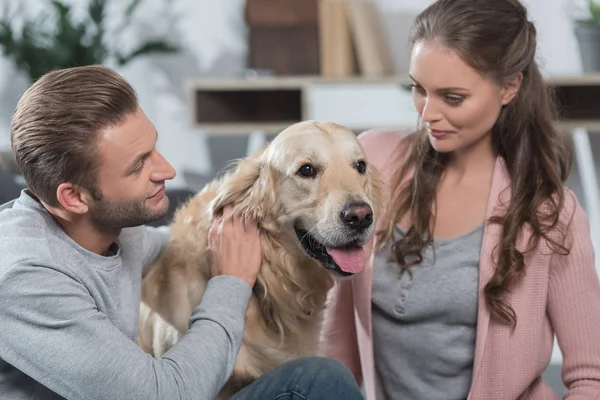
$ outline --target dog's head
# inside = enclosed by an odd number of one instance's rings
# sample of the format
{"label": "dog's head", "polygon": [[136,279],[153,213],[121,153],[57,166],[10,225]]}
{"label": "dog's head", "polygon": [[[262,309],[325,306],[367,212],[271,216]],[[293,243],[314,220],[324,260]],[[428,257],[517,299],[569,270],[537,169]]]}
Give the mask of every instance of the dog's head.
{"label": "dog's head", "polygon": [[365,258],[363,247],[374,232],[375,218],[379,214],[381,183],[379,173],[367,160],[363,148],[352,131],[336,124],[307,121],[292,125],[279,134],[267,147],[254,156],[241,160],[236,169],[221,188],[213,204],[214,213],[230,203],[235,210],[257,220],[262,229],[272,232],[287,232],[292,234],[307,254],[321,263],[324,267],[340,276],[349,276],[363,270]]}

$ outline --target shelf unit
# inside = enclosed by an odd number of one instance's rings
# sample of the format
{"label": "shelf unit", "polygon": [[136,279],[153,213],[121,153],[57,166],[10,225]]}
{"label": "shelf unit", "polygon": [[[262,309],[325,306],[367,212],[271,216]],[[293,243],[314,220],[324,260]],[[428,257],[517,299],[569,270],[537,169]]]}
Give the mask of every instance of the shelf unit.
{"label": "shelf unit", "polygon": [[[374,78],[357,77],[343,78],[327,78],[315,76],[299,77],[269,77],[250,79],[223,78],[213,79],[199,79],[188,82],[190,117],[192,125],[208,134],[233,135],[244,135],[259,131],[268,134],[275,134],[291,124],[305,119],[316,119],[315,114],[326,117],[327,113],[322,105],[316,112],[312,104],[320,100],[315,92],[333,94],[342,87],[352,97],[352,91],[375,102],[378,98],[373,96],[378,93],[372,88],[397,90],[397,96],[406,98],[401,101],[406,103],[409,99],[408,87],[412,81],[406,76],[398,76]],[[562,130],[571,131],[576,128],[583,128],[593,132],[600,132],[600,74],[596,75],[566,76],[549,77],[545,80],[554,91],[557,101],[562,111],[562,116],[558,123]],[[413,111],[404,109],[393,110],[389,112],[406,113],[410,114],[409,122],[386,125],[386,127],[409,128],[417,121]],[[365,124],[347,123],[348,127],[354,130],[366,129],[372,127]],[[378,125],[378,121],[372,120],[373,127]],[[348,112],[356,115],[357,109]],[[343,99],[351,103],[347,97]]]}
{"label": "shelf unit", "polygon": [[[407,79],[397,78],[351,78],[337,79],[307,76],[277,78],[269,77],[250,79],[199,79],[188,82],[190,114],[192,126],[209,134],[244,135],[258,131],[268,134],[276,134],[289,125],[303,120],[314,119],[314,112],[311,112],[311,100],[315,99],[314,90],[331,89],[331,94],[339,87],[367,89],[376,85],[403,90],[411,82]],[[348,126],[354,129],[368,128],[370,126]]]}

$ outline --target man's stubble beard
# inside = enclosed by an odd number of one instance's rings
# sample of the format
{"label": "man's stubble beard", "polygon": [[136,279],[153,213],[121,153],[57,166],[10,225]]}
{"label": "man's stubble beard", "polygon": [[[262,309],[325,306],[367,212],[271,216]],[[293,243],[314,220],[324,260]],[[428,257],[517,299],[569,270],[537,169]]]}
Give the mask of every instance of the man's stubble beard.
{"label": "man's stubble beard", "polygon": [[169,203],[168,197],[165,197],[161,208],[153,210],[145,206],[144,200],[130,200],[119,203],[113,202],[109,202],[100,195],[94,207],[91,211],[92,224],[98,229],[102,231],[108,231],[143,225],[158,220],[167,214]]}

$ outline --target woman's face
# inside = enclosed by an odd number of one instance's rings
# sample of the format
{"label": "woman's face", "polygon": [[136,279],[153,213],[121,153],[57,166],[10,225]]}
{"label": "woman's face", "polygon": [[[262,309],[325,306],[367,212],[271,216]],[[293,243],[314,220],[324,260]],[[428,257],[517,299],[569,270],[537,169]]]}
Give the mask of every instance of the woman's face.
{"label": "woman's face", "polygon": [[512,82],[503,88],[482,75],[466,63],[454,52],[434,42],[420,41],[413,46],[410,64],[410,75],[413,81],[412,95],[415,106],[427,130],[431,144],[437,152],[455,152],[459,153],[482,144],[488,144],[491,139],[491,130],[503,106],[512,100],[518,90],[520,75],[517,79],[518,83]]}

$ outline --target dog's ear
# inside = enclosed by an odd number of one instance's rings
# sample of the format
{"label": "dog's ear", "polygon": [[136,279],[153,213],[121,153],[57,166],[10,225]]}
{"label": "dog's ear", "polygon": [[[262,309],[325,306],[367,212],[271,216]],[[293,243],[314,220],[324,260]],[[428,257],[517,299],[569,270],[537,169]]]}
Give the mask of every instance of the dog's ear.
{"label": "dog's ear", "polygon": [[222,184],[219,188],[216,196],[212,203],[212,209],[213,215],[219,213],[227,206],[233,206],[234,212],[238,212],[257,221],[261,225],[268,223],[275,211],[276,203],[275,187],[276,181],[276,172],[271,168],[258,155],[241,160],[235,169],[225,177]]}

